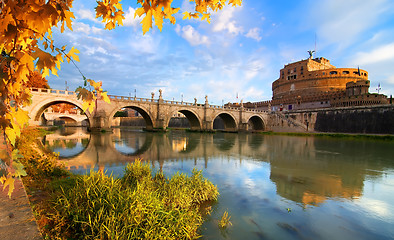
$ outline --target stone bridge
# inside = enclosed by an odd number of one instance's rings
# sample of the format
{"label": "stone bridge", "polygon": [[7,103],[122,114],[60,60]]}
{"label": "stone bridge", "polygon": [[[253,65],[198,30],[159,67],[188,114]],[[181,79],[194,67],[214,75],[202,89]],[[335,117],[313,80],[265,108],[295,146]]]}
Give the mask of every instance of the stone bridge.
{"label": "stone bridge", "polygon": [[85,114],[79,114],[67,113],[51,112],[44,112],[44,118],[46,119],[47,123],[47,125],[53,125],[55,120],[59,119],[68,122],[69,119],[76,124],[73,124],[77,126],[82,126],[82,122],[85,120],[87,120],[87,118]]}
{"label": "stone bridge", "polygon": [[[97,107],[93,113],[85,112],[87,118],[89,122],[91,130],[109,130],[114,124],[114,114],[124,108],[130,108],[139,112],[143,117],[146,123],[146,130],[165,130],[168,126],[170,119],[178,112],[182,113],[189,121],[191,130],[200,131],[213,131],[213,121],[219,117],[223,120],[225,127],[225,131],[233,132],[240,131],[263,131],[267,130],[269,118],[268,112],[255,109],[247,109],[242,106],[238,108],[209,105],[207,97],[204,104],[183,102],[164,100],[160,91],[159,99],[154,99],[154,94],[151,99],[145,98],[129,97],[108,95],[111,101],[110,105],[102,100],[97,100]],[[40,125],[41,117],[44,112],[49,106],[60,103],[68,103],[82,109],[82,100],[77,100],[77,92],[61,90],[31,88],[32,100],[32,104],[23,108],[29,112],[30,120],[29,125]]]}

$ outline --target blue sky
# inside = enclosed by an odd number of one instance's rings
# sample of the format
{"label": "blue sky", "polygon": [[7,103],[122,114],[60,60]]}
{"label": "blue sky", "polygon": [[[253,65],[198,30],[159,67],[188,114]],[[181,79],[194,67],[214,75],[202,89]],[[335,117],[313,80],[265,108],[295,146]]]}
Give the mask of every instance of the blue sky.
{"label": "blue sky", "polygon": [[[55,31],[54,36],[57,46],[67,45],[69,50],[74,45],[80,52],[78,66],[87,78],[103,82],[103,88],[111,95],[133,96],[150,98],[152,92],[158,97],[158,90],[162,89],[164,99],[181,101],[182,95],[184,101],[193,102],[196,97],[202,104],[206,94],[210,104],[220,105],[229,102],[235,102],[243,99],[244,102],[270,100],[272,96],[271,83],[279,77],[279,71],[285,64],[307,58],[307,50],[314,50],[316,37],[317,57],[327,57],[336,67],[359,67],[369,72],[371,83],[370,92],[376,92],[377,84],[381,85],[381,93],[389,95],[394,93],[394,0],[304,0],[296,1],[244,0],[241,7],[227,7],[211,16],[211,24],[197,20],[182,20],[182,12],[193,9],[188,0],[175,1],[181,9],[176,16],[176,25],[165,22],[161,33],[156,26],[143,36],[139,18],[134,19],[134,9],[138,7],[135,0],[129,1],[122,1],[125,14],[124,26],[119,26],[113,31],[104,30],[104,24],[99,20],[94,18],[96,2],[88,0],[74,0],[73,9],[76,18],[73,23],[73,31],[67,31],[61,34]],[[77,69],[71,64],[63,63],[58,77],[52,75],[47,78],[51,87],[57,89],[64,89],[66,80],[70,90],[74,90],[84,82]]]}

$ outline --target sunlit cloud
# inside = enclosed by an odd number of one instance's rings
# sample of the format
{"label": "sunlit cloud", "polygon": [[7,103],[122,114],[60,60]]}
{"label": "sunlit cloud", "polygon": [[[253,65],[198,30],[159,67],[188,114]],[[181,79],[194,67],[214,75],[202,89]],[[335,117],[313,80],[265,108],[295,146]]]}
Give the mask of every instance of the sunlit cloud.
{"label": "sunlit cloud", "polygon": [[135,28],[140,26],[140,22],[142,21],[143,17],[144,16],[138,17],[140,16],[136,16],[134,19],[135,13],[135,9],[131,7],[129,7],[127,11],[126,10],[124,17],[126,18],[123,21],[123,25],[127,27],[131,26]]}
{"label": "sunlit cloud", "polygon": [[242,26],[240,26],[234,18],[234,13],[239,10],[243,8],[242,7],[238,7],[236,8],[228,6],[226,6],[220,11],[213,13],[212,15],[213,21],[212,19],[213,24],[212,31],[217,32],[221,32],[223,31],[235,36],[238,35],[244,31]]}
{"label": "sunlit cloud", "polygon": [[317,33],[318,37],[323,44],[331,44],[335,43],[339,49],[343,49],[351,44],[359,38],[362,33],[379,23],[379,20],[382,14],[388,10],[389,0],[360,1],[356,0],[345,1],[339,0],[325,0],[323,1],[313,2],[310,12],[310,17],[307,17],[308,24],[310,24],[317,29]]}
{"label": "sunlit cloud", "polygon": [[355,58],[356,58],[358,63],[364,65],[381,62],[394,59],[394,42],[389,44],[379,46],[376,48],[368,52],[361,52],[357,53]]}
{"label": "sunlit cloud", "polygon": [[245,36],[249,38],[251,38],[257,41],[260,41],[262,39],[261,35],[261,31],[260,29],[256,27],[257,28],[253,28],[249,30]]}
{"label": "sunlit cloud", "polygon": [[210,43],[208,36],[202,35],[195,29],[190,25],[187,25],[181,28],[180,25],[177,25],[175,31],[180,35],[186,40],[188,41],[190,45],[194,46],[201,45],[209,45]]}
{"label": "sunlit cloud", "polygon": [[81,8],[82,9],[76,9],[75,11],[76,15],[76,19],[84,19],[89,20],[95,23],[99,24],[104,25],[104,23],[95,17],[96,15],[94,11],[93,10]]}

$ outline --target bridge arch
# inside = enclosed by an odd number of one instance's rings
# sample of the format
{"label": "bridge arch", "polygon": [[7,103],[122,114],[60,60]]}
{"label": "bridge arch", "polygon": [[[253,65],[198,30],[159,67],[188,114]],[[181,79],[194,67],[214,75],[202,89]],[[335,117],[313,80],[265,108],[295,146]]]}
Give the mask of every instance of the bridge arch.
{"label": "bridge arch", "polygon": [[234,132],[232,131],[237,131],[238,127],[236,119],[231,113],[222,112],[218,114],[213,118],[213,120],[211,124],[211,129],[215,129],[213,127],[214,120],[219,117],[223,120],[224,125],[224,129],[225,131],[229,131]]}
{"label": "bridge arch", "polygon": [[173,115],[177,113],[178,112],[182,113],[188,120],[190,125],[190,129],[193,130],[198,131],[202,130],[201,120],[200,120],[199,116],[195,111],[188,109],[178,109],[174,111],[169,115],[168,116],[165,122],[167,127],[168,127],[170,121]]}
{"label": "bridge arch", "polygon": [[114,117],[115,113],[119,111],[124,108],[129,108],[134,110],[138,112],[144,118],[146,125],[146,129],[149,130],[153,130],[154,126],[153,122],[152,117],[148,110],[141,106],[137,106],[130,104],[126,104],[119,107],[114,108],[110,114],[110,126],[112,126],[114,121]]}
{"label": "bridge arch", "polygon": [[[56,104],[63,103],[69,104],[77,107],[82,110],[82,105],[80,102],[74,101],[69,100],[71,99],[60,97],[57,97],[53,98],[48,98],[41,100],[43,101],[38,101],[39,103],[32,107],[29,112],[29,115],[33,121],[38,122],[40,121],[40,118],[46,109],[51,106]],[[83,113],[85,114],[88,119],[89,125],[92,123],[92,115],[88,112]]]}
{"label": "bridge arch", "polygon": [[250,130],[257,131],[264,131],[266,128],[266,124],[264,120],[261,116],[257,115],[253,115],[248,119],[247,123],[253,128]]}

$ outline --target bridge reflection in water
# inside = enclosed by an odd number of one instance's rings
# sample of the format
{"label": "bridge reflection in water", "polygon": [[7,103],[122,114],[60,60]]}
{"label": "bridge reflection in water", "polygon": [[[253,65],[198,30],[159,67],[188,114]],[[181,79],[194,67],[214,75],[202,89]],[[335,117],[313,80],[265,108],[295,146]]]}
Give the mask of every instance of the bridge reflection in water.
{"label": "bridge reflection in water", "polygon": [[[394,230],[390,230],[394,220],[394,206],[391,195],[394,190],[394,167],[392,142],[365,140],[353,140],[325,138],[281,136],[266,136],[258,134],[238,134],[226,133],[204,134],[181,131],[173,131],[165,133],[155,133],[115,129],[112,134],[88,134],[80,129],[73,132],[56,133],[45,137],[46,146],[61,152],[62,160],[72,171],[83,173],[94,167],[121,175],[124,166],[138,158],[149,160],[155,169],[162,169],[167,175],[178,171],[190,173],[193,168],[203,169],[203,174],[219,187],[220,199],[212,219],[217,219],[225,211],[230,212],[234,224],[230,235],[232,239],[267,239],[384,239],[394,235]],[[214,221],[204,224],[203,233],[209,239],[223,239]]]}

